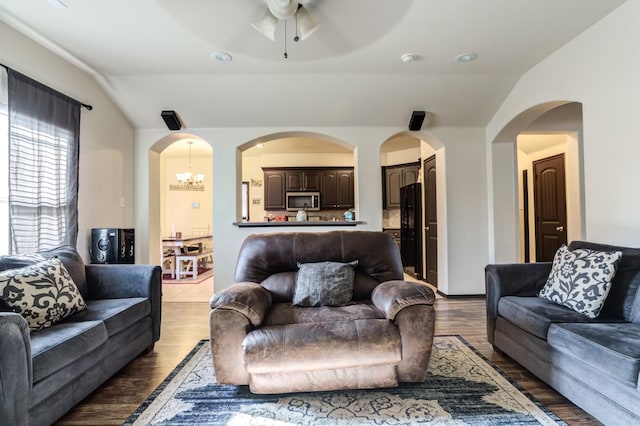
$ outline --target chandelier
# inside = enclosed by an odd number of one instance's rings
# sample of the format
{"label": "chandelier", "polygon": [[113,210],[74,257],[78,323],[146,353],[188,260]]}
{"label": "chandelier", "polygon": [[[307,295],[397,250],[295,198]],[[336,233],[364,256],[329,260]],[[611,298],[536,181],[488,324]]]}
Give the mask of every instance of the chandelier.
{"label": "chandelier", "polygon": [[191,152],[193,141],[186,141],[189,145],[189,164],[187,172],[180,173],[176,173],[177,184],[173,185],[170,185],[170,190],[183,191],[204,191],[204,174],[193,174],[191,166]]}

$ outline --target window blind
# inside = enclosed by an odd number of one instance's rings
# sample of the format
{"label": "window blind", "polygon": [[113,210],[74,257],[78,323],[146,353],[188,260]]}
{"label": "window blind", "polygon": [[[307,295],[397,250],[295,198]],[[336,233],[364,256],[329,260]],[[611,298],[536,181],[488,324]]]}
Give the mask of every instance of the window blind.
{"label": "window blind", "polygon": [[9,198],[10,252],[23,253],[47,249],[62,245],[76,246],[78,227],[77,209],[80,109],[80,103],[14,70],[8,69],[9,160]]}

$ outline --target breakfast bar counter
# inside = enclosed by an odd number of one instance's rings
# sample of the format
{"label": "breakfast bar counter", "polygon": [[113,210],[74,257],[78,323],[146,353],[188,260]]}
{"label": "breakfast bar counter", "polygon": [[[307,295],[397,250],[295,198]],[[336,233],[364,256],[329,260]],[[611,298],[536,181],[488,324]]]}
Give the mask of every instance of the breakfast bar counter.
{"label": "breakfast bar counter", "polygon": [[300,221],[302,222],[294,221],[270,221],[268,222],[265,221],[261,222],[234,222],[233,225],[241,228],[248,227],[306,227],[329,226],[353,226],[365,224],[367,223],[363,221]]}

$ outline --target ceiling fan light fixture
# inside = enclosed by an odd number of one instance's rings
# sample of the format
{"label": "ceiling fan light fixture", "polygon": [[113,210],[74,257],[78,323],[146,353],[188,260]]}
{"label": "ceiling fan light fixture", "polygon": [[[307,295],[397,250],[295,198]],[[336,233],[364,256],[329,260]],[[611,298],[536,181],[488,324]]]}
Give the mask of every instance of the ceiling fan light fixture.
{"label": "ceiling fan light fixture", "polygon": [[259,20],[250,24],[255,30],[270,40],[275,42],[275,34],[277,26],[278,20],[274,15],[267,10],[262,18]]}
{"label": "ceiling fan light fixture", "polygon": [[269,10],[273,16],[279,19],[288,19],[293,17],[298,9],[298,1],[286,0],[267,0],[267,5]]}
{"label": "ceiling fan light fixture", "polygon": [[315,21],[304,7],[300,6],[297,11],[296,15],[297,19],[298,30],[300,35],[300,39],[303,41],[305,40],[317,31],[320,25],[315,22]]}

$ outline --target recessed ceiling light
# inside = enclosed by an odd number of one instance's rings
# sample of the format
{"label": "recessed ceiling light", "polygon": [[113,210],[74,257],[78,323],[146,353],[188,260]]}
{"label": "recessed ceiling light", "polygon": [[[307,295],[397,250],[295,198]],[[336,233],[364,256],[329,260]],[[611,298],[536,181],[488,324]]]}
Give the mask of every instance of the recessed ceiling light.
{"label": "recessed ceiling light", "polygon": [[411,62],[418,60],[420,57],[418,55],[411,53],[406,53],[402,55],[401,56],[400,58],[403,63],[413,63]]}
{"label": "recessed ceiling light", "polygon": [[472,61],[476,59],[477,57],[476,53],[472,52],[467,52],[459,54],[455,57],[455,61],[461,63],[467,63]]}
{"label": "recessed ceiling light", "polygon": [[221,51],[216,51],[211,54],[211,58],[219,62],[230,62],[232,61],[232,57],[229,53]]}

